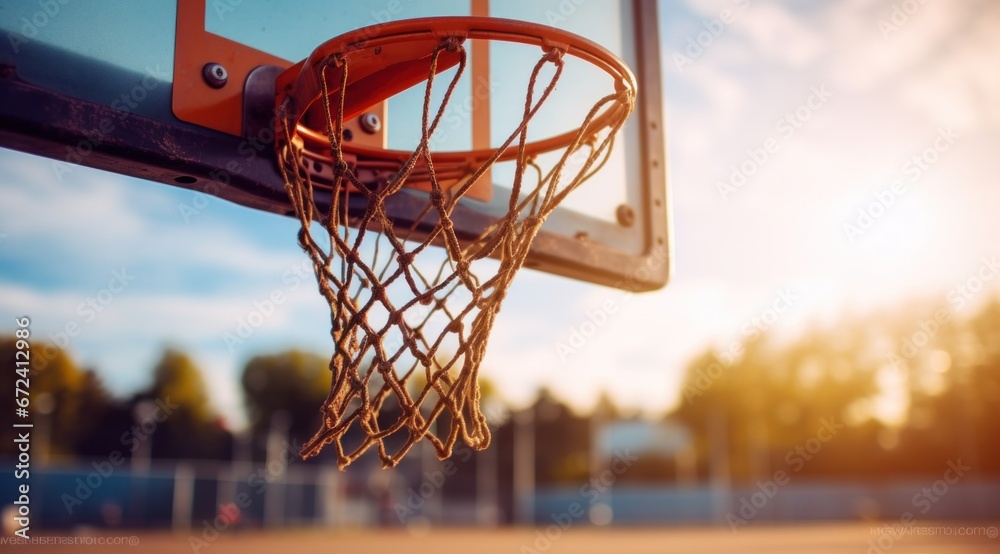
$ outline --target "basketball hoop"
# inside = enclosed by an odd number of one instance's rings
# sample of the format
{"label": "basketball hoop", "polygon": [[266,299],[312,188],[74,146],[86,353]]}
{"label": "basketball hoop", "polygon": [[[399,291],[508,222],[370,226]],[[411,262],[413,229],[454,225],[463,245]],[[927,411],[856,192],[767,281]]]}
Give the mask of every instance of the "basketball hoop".
{"label": "basketball hoop", "polygon": [[[354,30],[322,44],[305,60],[283,72],[276,83],[278,161],[290,200],[301,225],[298,240],[312,261],[321,293],[331,308],[333,346],[331,392],[322,408],[322,428],[301,449],[305,459],[333,443],[342,469],[374,445],[384,466],[393,467],[419,439],[427,437],[443,460],[459,438],[475,450],[488,447],[491,435],[479,405],[478,374],[492,326],[508,289],[543,222],[562,200],[603,167],[635,102],[636,81],[628,67],[611,52],[585,38],[545,25],[487,17],[443,17],[400,21]],[[430,143],[467,64],[466,40],[499,41],[538,46],[542,52],[532,70],[518,124],[499,147],[458,152],[431,152]],[[598,67],[612,79],[607,94],[595,102],[576,130],[528,142],[528,125],[553,93],[568,56]],[[367,108],[425,81],[419,145],[412,152],[362,146],[345,138],[344,121],[363,114]],[[477,237],[458,237],[451,218],[456,207],[499,161],[516,165],[505,211]],[[416,194],[427,206],[409,229],[399,230],[387,214],[386,203],[396,194]],[[432,109],[432,91],[437,74],[456,67],[438,109]],[[352,194],[365,199],[362,216],[347,214]],[[352,426],[364,435],[356,445],[343,444]],[[320,212],[315,192],[329,195],[329,210]],[[585,158],[579,168],[569,169],[567,161],[578,152]],[[538,156],[554,152],[556,161],[542,168]],[[426,383],[411,392],[417,373]],[[321,238],[314,237],[314,221],[322,224]],[[540,76],[551,65],[551,77]]]}

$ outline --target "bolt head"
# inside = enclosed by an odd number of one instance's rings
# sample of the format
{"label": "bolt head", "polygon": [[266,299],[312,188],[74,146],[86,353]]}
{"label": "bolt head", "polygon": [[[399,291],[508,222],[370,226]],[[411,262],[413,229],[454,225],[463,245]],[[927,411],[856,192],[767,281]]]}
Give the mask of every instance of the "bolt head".
{"label": "bolt head", "polygon": [[381,118],[376,114],[371,112],[367,112],[359,116],[360,127],[363,131],[369,134],[377,134],[382,128]]}
{"label": "bolt head", "polygon": [[616,218],[619,224],[624,227],[630,227],[635,224],[635,220],[636,218],[634,210],[628,205],[622,204],[617,207],[616,212]]}
{"label": "bolt head", "polygon": [[218,63],[210,62],[203,67],[203,78],[208,85],[214,88],[221,88],[226,85],[228,78],[228,73],[224,66]]}

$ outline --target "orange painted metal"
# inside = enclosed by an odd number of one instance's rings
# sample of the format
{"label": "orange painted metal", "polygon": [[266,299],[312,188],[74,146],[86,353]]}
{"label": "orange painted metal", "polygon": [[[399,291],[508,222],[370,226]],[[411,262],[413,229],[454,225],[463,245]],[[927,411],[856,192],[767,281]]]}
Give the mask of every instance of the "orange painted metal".
{"label": "orange painted metal", "polygon": [[[491,141],[491,101],[490,94],[491,90],[490,41],[479,41],[472,44],[471,61],[470,65],[472,80],[471,90],[472,144],[472,150],[483,150],[489,148]],[[489,17],[489,0],[471,0],[471,15],[479,17]],[[481,178],[485,183],[492,183],[492,171],[488,170]],[[480,199],[488,202],[492,197],[492,187],[488,188],[489,195]]]}
{"label": "orange painted metal", "polygon": [[[629,91],[632,99],[637,88],[635,77],[623,61],[607,49],[587,39],[557,28],[518,20],[471,16],[427,18],[396,21],[355,30],[339,36],[317,47],[307,59],[278,76],[275,99],[290,124],[294,137],[283,137],[287,140],[303,141],[306,157],[318,163],[330,162],[330,146],[324,123],[319,127],[310,113],[321,111],[322,83],[326,82],[331,98],[336,98],[342,75],[341,69],[325,64],[333,55],[348,60],[348,93],[345,102],[345,119],[358,111],[366,102],[351,93],[355,83],[363,83],[370,100],[380,100],[395,93],[397,77],[409,87],[418,74],[413,68],[422,66],[428,73],[430,54],[446,39],[512,42],[538,46],[545,50],[556,49],[598,67],[612,78],[615,91]],[[455,181],[441,183],[443,188],[460,183],[462,175],[470,175],[497,152],[489,147],[457,152],[433,152],[434,168],[439,175],[456,175]],[[358,143],[343,143],[344,152],[367,162],[400,167],[412,156],[412,152],[368,148]],[[593,135],[626,117],[632,107],[614,102],[595,117],[584,131],[584,136]],[[581,132],[577,129],[559,135],[528,143],[524,149],[529,157],[569,146]],[[481,178],[466,194],[475,198],[490,198],[492,184]],[[417,166],[408,182],[416,188],[429,189],[431,183],[421,179],[421,173],[427,169]],[[518,146],[512,145],[499,155],[498,161],[514,160],[518,153]],[[445,51],[440,58],[439,71],[456,61]],[[327,67],[328,75],[321,75],[321,67]],[[489,136],[480,135],[480,141]]]}
{"label": "orange painted metal", "polygon": [[[172,105],[174,113],[179,119],[237,136],[242,136],[243,103],[244,83],[251,70],[261,65],[290,66],[291,62],[209,32],[205,29],[206,0],[178,0]],[[220,88],[213,88],[203,80],[202,71],[204,65],[211,62],[220,63],[228,73],[228,83]]]}
{"label": "orange painted metal", "polygon": [[[446,188],[459,183],[494,153],[490,146],[489,41],[500,40],[560,49],[601,68],[615,79],[615,86],[636,89],[633,73],[613,53],[586,39],[555,28],[526,22],[486,17],[489,0],[470,0],[473,17],[445,17],[391,22],[346,33],[319,46],[308,59],[296,64],[205,30],[206,0],[178,0],[172,104],[174,113],[181,120],[237,136],[243,135],[244,85],[250,72],[261,64],[287,68],[276,81],[276,106],[289,96],[299,104],[296,108],[297,133],[306,145],[307,156],[320,164],[328,160],[329,146],[321,110],[310,109],[321,94],[319,81],[313,70],[327,56],[353,50],[344,113],[345,128],[352,131],[353,140],[344,147],[364,168],[389,169],[406,161],[412,152],[387,150],[387,99],[427,79],[429,55],[445,36],[473,40],[469,71],[472,77],[472,149],[465,152],[434,152],[436,170]],[[576,130],[528,144],[527,150],[530,156],[567,146],[577,134]],[[225,87],[211,87],[202,76],[204,65],[215,62],[223,66],[229,75]],[[488,173],[466,193],[470,197],[487,202],[492,196],[492,183]],[[368,111],[382,117],[381,131],[374,134],[363,132],[357,118]],[[594,133],[618,116],[614,106],[591,122]],[[443,52],[439,59],[439,72],[454,66],[459,60],[457,53]],[[335,75],[326,75],[332,97],[341,80]],[[498,160],[513,160],[517,149],[509,147]],[[412,180],[417,188],[430,188],[418,178]],[[479,96],[484,82],[487,92]]]}
{"label": "orange painted metal", "polygon": [[[292,62],[210,32],[206,28],[206,0],[178,0],[172,99],[173,112],[178,119],[237,136],[243,136],[244,85],[250,72],[261,65],[270,65],[286,68],[293,66]],[[365,132],[356,117],[345,123],[345,128],[351,130],[357,142],[371,148],[385,148],[387,143],[387,107],[385,103],[368,106],[367,111],[381,117],[382,129],[375,133]],[[215,88],[206,83],[201,73],[206,63],[218,63],[226,69],[229,77],[225,86]]]}

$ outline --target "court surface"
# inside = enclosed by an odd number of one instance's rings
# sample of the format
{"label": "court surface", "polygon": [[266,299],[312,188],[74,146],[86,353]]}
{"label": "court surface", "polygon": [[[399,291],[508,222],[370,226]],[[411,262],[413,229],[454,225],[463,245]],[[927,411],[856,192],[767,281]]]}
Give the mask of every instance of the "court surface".
{"label": "court surface", "polygon": [[[987,537],[929,536],[912,535],[895,537],[877,542],[878,536],[868,524],[829,524],[825,525],[758,527],[733,533],[726,528],[657,528],[647,527],[598,529],[590,528],[570,529],[548,541],[539,538],[540,529],[515,528],[494,530],[442,529],[419,533],[396,529],[347,531],[292,530],[268,533],[253,532],[225,533],[196,547],[185,534],[139,534],[137,546],[42,546],[20,547],[32,552],[123,552],[164,553],[197,552],[210,554],[296,552],[435,553],[570,553],[577,554],[617,552],[635,554],[691,553],[704,554],[731,553],[808,553],[831,554],[863,553],[924,554],[953,554],[992,553],[1000,551],[1000,539]],[[978,525],[987,528],[996,527],[996,522],[973,524],[950,522],[939,524],[957,531],[959,527]],[[127,530],[118,536],[131,535]]]}

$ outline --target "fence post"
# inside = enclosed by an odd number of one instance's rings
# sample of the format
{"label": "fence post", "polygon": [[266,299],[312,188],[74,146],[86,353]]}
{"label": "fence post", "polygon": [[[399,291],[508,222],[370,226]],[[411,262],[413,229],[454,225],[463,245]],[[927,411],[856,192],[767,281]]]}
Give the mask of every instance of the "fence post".
{"label": "fence post", "polygon": [[185,463],[179,463],[175,466],[174,473],[173,502],[172,511],[172,527],[175,533],[188,532],[191,528],[191,523],[194,487],[194,473],[190,465]]}

